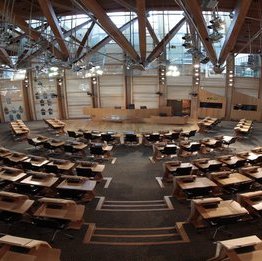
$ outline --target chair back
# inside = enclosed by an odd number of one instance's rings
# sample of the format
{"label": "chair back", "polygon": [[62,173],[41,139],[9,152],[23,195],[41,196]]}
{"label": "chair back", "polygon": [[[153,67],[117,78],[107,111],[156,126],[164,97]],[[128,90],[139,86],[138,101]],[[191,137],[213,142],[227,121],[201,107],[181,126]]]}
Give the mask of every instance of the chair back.
{"label": "chair back", "polygon": [[59,172],[59,170],[57,166],[55,165],[50,165],[46,164],[44,167],[45,171],[49,173],[51,173],[58,174]]}
{"label": "chair back", "polygon": [[175,171],[173,175],[176,176],[181,176],[190,175],[192,170],[192,166],[188,166],[190,167],[184,167],[182,168],[178,167],[176,171]]}
{"label": "chair back", "polygon": [[94,177],[95,175],[92,171],[92,169],[90,168],[80,168],[76,167],[76,172],[78,176],[89,177]]}
{"label": "chair back", "polygon": [[177,146],[172,144],[167,144],[164,149],[163,152],[163,154],[169,155],[173,155],[176,154],[177,150]]}
{"label": "chair back", "polygon": [[137,135],[135,134],[127,133],[125,136],[124,141],[127,142],[137,142],[138,140],[137,139]]}
{"label": "chair back", "polygon": [[104,153],[102,146],[103,145],[99,146],[91,146],[90,149],[90,154],[93,155],[103,155]]}

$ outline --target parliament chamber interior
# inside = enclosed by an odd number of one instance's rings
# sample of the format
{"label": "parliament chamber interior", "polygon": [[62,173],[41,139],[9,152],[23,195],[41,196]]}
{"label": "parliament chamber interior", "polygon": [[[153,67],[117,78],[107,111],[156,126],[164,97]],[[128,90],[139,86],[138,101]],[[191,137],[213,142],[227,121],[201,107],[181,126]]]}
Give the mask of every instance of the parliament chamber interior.
{"label": "parliament chamber interior", "polygon": [[0,260],[48,260],[57,261],[118,260],[147,261],[176,260],[180,261],[227,260],[255,261],[262,260],[262,82],[261,54],[262,50],[262,1],[257,0],[58,0],[0,0]]}

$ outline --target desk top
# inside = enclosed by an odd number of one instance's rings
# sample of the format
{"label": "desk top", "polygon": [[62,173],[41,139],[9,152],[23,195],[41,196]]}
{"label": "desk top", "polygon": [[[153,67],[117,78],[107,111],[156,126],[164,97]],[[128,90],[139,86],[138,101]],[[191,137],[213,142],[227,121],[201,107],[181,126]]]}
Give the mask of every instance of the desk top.
{"label": "desk top", "polygon": [[34,175],[30,175],[30,176],[26,178],[21,181],[20,182],[20,183],[25,184],[37,186],[46,187],[50,187],[55,184],[55,183],[58,179],[59,178],[52,176],[54,175],[49,175],[49,173],[45,174],[40,172]]}
{"label": "desk top", "polygon": [[190,177],[182,177],[184,178],[178,177],[174,177],[174,180],[181,189],[184,190],[193,189],[211,187],[217,187],[217,185],[212,181],[205,177],[197,177],[193,178],[189,176]]}
{"label": "desk top", "polygon": [[217,173],[211,173],[211,178],[216,181],[219,185],[224,186],[235,184],[245,183],[250,182],[252,182],[253,181],[249,178],[239,173],[231,173],[227,175],[220,175]]}
{"label": "desk top", "polygon": [[0,179],[5,180],[13,181],[17,181],[27,175],[27,174],[23,172],[23,170],[15,168],[3,166],[3,167],[0,168]]}
{"label": "desk top", "polygon": [[198,160],[194,160],[193,163],[194,165],[200,169],[207,169],[212,165],[214,165],[221,164],[222,167],[222,164],[220,161],[213,159],[196,159]]}
{"label": "desk top", "polygon": [[206,139],[202,139],[200,142],[205,145],[208,146],[213,146],[215,145],[220,141],[214,138],[204,138]]}
{"label": "desk top", "polygon": [[55,147],[59,147],[64,145],[66,143],[64,141],[56,140],[55,139],[52,139],[47,141],[51,146]]}
{"label": "desk top", "polygon": [[45,142],[49,140],[49,138],[45,136],[39,135],[39,136],[32,138],[33,142],[37,143],[41,143]]}
{"label": "desk top", "polygon": [[0,210],[5,211],[16,213],[23,214],[33,205],[34,201],[35,200],[31,200],[25,195],[15,193],[5,192],[1,192],[0,199]]}
{"label": "desk top", "polygon": [[262,157],[262,155],[256,154],[258,153],[248,152],[247,151],[243,152],[237,153],[237,157],[238,156],[247,160],[252,161],[256,160],[260,157]]}
{"label": "desk top", "polygon": [[87,162],[78,162],[77,166],[75,167],[79,169],[81,168],[82,169],[90,169],[90,167],[92,171],[95,172],[103,172],[105,168],[105,165],[101,164],[93,163],[88,164]]}
{"label": "desk top", "polygon": [[5,157],[7,158],[11,161],[17,163],[21,162],[22,161],[23,161],[29,157],[25,154],[21,153],[14,152],[16,153],[12,153],[11,155]]}
{"label": "desk top", "polygon": [[59,168],[58,169],[62,170],[67,171],[71,170],[75,165],[76,164],[72,162],[67,160],[53,160],[55,161],[51,161],[46,165],[55,165]]}
{"label": "desk top", "polygon": [[181,162],[172,161],[164,163],[166,167],[169,170],[167,171],[174,172],[179,168],[187,168],[189,167],[196,168],[195,166],[190,163],[183,162],[183,163]]}
{"label": "desk top", "polygon": [[0,147],[0,157],[4,157],[12,154],[13,153],[9,150],[3,147]]}
{"label": "desk top", "polygon": [[[63,204],[64,200],[59,199],[58,202],[60,203],[52,203],[52,201],[49,203],[45,202],[38,208],[34,214],[34,216],[52,218],[73,221],[78,221],[82,220],[84,213],[85,207],[84,205],[68,204]],[[62,206],[57,208],[55,207],[51,207],[54,205],[59,205]]]}
{"label": "desk top", "polygon": [[217,242],[225,247],[225,248],[230,250],[231,249],[241,248],[243,247],[250,246],[258,244],[262,242],[256,235],[251,235],[253,236],[250,236],[238,238],[227,240]]}
{"label": "desk top", "polygon": [[47,242],[43,241],[26,238],[18,237],[9,235],[5,235],[5,236],[0,237],[0,243],[3,244],[15,246],[25,247],[26,248],[31,248],[29,249],[36,247],[43,246],[47,247],[51,247]]}
{"label": "desk top", "polygon": [[182,141],[179,143],[180,147],[187,148],[189,148],[193,145],[201,144],[199,142],[195,141]]}
{"label": "desk top", "polygon": [[241,168],[240,172],[252,178],[259,179],[261,179],[262,177],[262,167],[256,166],[251,166],[247,167]]}
{"label": "desk top", "polygon": [[225,156],[221,156],[217,158],[217,159],[223,163],[225,163],[227,165],[233,165],[237,163],[239,161],[243,161],[244,159],[236,155],[223,155]]}
{"label": "desk top", "polygon": [[33,166],[40,167],[41,167],[49,162],[49,160],[45,159],[47,158],[41,157],[28,155],[28,157],[25,161],[24,159],[24,162],[30,162]]}
{"label": "desk top", "polygon": [[253,152],[258,154],[262,154],[262,147],[257,147],[253,149],[250,150]]}
{"label": "desk top", "polygon": [[196,205],[196,208],[201,216],[205,219],[218,218],[218,217],[235,216],[248,214],[248,211],[244,208],[237,202],[233,200],[226,200],[224,201],[220,201],[219,203],[216,207],[212,208],[206,208],[202,205]]}
{"label": "desk top", "polygon": [[[96,185],[96,181],[87,179],[83,177],[84,178],[76,178],[72,177],[64,180],[56,187],[59,189],[75,190],[84,191],[92,191],[94,190]],[[74,179],[75,181],[79,180],[79,182],[74,182]],[[70,182],[71,179],[73,182]]]}

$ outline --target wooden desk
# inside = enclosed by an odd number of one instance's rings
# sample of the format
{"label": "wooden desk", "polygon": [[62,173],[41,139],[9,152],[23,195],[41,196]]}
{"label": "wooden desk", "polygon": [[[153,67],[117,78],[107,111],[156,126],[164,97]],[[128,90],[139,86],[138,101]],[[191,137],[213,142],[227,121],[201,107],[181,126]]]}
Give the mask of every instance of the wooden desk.
{"label": "wooden desk", "polygon": [[220,161],[228,166],[228,167],[233,168],[233,166],[237,164],[238,162],[242,162],[246,160],[238,156],[234,155],[223,155],[225,156],[220,156],[216,159],[219,161]]}
{"label": "wooden desk", "polygon": [[210,166],[214,165],[222,167],[222,163],[220,161],[213,159],[205,158],[201,158],[203,159],[199,159],[193,160],[193,164],[199,169],[204,172],[206,172],[209,168]]}
{"label": "wooden desk", "polygon": [[[168,182],[172,182],[173,181],[173,177],[178,169],[188,169],[188,170],[188,173],[185,173],[185,175],[194,175],[198,174],[198,168],[192,164],[190,163],[183,163],[180,161],[168,161],[164,163],[163,164],[164,171],[163,180],[164,180]],[[190,169],[191,167],[191,170],[189,170]]]}
{"label": "wooden desk", "polygon": [[41,145],[49,140],[51,138],[49,138],[45,136],[39,135],[39,136],[32,138],[32,140],[35,144],[35,146]]}
{"label": "wooden desk", "polygon": [[6,211],[14,213],[24,214],[32,205],[34,202],[34,200],[31,200],[25,195],[14,193],[2,191],[0,191],[0,210],[2,211]]}
{"label": "wooden desk", "polygon": [[54,150],[63,146],[65,143],[66,142],[54,139],[50,139],[52,140],[49,140],[45,143],[49,143],[49,144]]}
{"label": "wooden desk", "polygon": [[243,152],[237,153],[237,157],[238,156],[245,159],[251,163],[254,162],[261,162],[262,160],[262,155],[252,152],[244,151],[246,152]]}
{"label": "wooden desk", "polygon": [[96,181],[92,180],[88,180],[90,179],[84,177],[80,177],[74,176],[75,177],[69,176],[61,176],[62,179],[65,179],[57,186],[57,190],[58,189],[75,190],[89,192],[93,192],[95,188],[96,184]]}
{"label": "wooden desk", "polygon": [[31,164],[33,167],[40,168],[46,164],[49,163],[49,159],[48,161],[46,158],[38,156],[30,155],[27,156],[29,157],[25,160],[23,161],[26,162],[31,163]]}
{"label": "wooden desk", "polygon": [[53,186],[58,179],[54,174],[49,173],[35,172],[29,172],[28,174],[30,173],[30,176],[26,178],[19,182],[22,184],[25,184],[30,185],[44,187],[49,187]]}
{"label": "wooden desk", "polygon": [[76,170],[76,171],[79,176],[78,171],[81,172],[83,172],[84,170],[88,170],[91,169],[91,171],[94,175],[96,177],[94,178],[98,180],[103,178],[102,173],[104,171],[105,167],[105,165],[96,163],[94,162],[90,162],[80,161],[77,163]]}
{"label": "wooden desk", "polygon": [[261,191],[248,192],[246,193],[238,194],[238,198],[237,199],[240,204],[244,207],[250,211],[250,213],[256,214],[261,213],[262,209],[262,191],[260,190]]}
{"label": "wooden desk", "polygon": [[[23,260],[28,261],[32,260],[41,261],[58,261],[60,260],[61,250],[59,249],[51,248],[51,246],[45,241],[36,240],[32,239],[13,236],[9,235],[6,235],[0,238],[0,244],[4,246],[0,249],[0,260],[6,260],[15,261],[13,260],[21,261]],[[28,250],[27,254],[23,254],[19,252],[14,252],[9,250],[13,246],[18,246],[16,247],[24,248]]]}
{"label": "wooden desk", "polygon": [[69,200],[54,198],[42,198],[37,201],[42,204],[41,205],[36,211],[33,216],[47,218],[52,218],[71,221],[73,222],[77,222],[82,221],[84,213],[85,207],[84,205],[77,205],[74,200]]}
{"label": "wooden desk", "polygon": [[[238,238],[228,240],[220,241],[217,242],[216,253],[216,255],[212,258],[208,259],[208,261],[217,261],[226,259],[226,257],[230,258],[232,256],[231,252],[236,250],[247,247],[255,246],[259,244],[261,244],[262,241],[255,235],[251,235],[253,236],[250,236]],[[228,259],[231,260],[243,260],[241,259]],[[253,260],[251,259],[243,259],[246,260]]]}
{"label": "wooden desk", "polygon": [[185,193],[183,193],[187,190],[194,190],[208,188],[212,189],[212,193],[213,195],[218,194],[219,191],[218,188],[217,184],[205,177],[197,177],[193,175],[193,176],[174,177],[173,179],[174,189],[173,196],[177,197],[179,199],[185,198]]}
{"label": "wooden desk", "polygon": [[15,152],[13,153],[12,154],[5,157],[7,159],[11,162],[15,164],[17,164],[27,159],[29,157],[26,154],[22,153]]}
{"label": "wooden desk", "polygon": [[0,159],[1,159],[12,154],[13,153],[9,150],[3,147],[0,147]]}
{"label": "wooden desk", "polygon": [[49,158],[49,162],[50,161],[47,165],[53,165],[57,166],[60,171],[63,172],[70,172],[74,167],[75,165],[76,164],[68,160],[58,159]]}
{"label": "wooden desk", "polygon": [[189,218],[189,222],[193,224],[196,227],[201,227],[205,226],[204,220],[205,221],[206,221],[210,219],[227,217],[231,216],[244,216],[249,214],[247,210],[244,208],[237,202],[233,200],[226,200],[224,201],[220,198],[206,198],[204,199],[196,199],[191,201],[191,213]]}
{"label": "wooden desk", "polygon": [[220,186],[223,187],[234,185],[238,185],[246,183],[249,183],[254,182],[251,179],[239,173],[233,173],[226,171],[222,172],[215,172],[210,174],[210,178]]}
{"label": "wooden desk", "polygon": [[47,123],[49,127],[50,127],[55,130],[56,130],[60,133],[64,133],[64,131],[65,123],[57,119],[44,119],[45,123]]}
{"label": "wooden desk", "polygon": [[262,154],[262,147],[258,147],[251,149],[251,151],[257,154]]}
{"label": "wooden desk", "polygon": [[245,167],[240,169],[240,173],[241,173],[253,179],[257,180],[261,180],[262,178],[262,167],[256,166],[247,166],[249,167]]}
{"label": "wooden desk", "polygon": [[14,182],[19,180],[27,175],[27,174],[23,172],[23,170],[15,168],[3,166],[3,167],[0,168],[0,179]]}

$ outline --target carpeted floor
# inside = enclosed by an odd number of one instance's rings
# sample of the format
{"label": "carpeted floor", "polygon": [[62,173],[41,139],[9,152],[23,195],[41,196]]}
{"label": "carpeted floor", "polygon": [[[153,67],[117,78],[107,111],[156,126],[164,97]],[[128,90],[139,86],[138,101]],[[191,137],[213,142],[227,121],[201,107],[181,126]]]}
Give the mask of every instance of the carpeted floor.
{"label": "carpeted floor", "polygon": [[[113,155],[118,158],[115,164],[106,163],[104,177],[113,177],[108,188],[104,188],[105,180],[96,186],[96,198],[91,202],[87,203],[84,217],[85,224],[80,231],[67,231],[73,235],[75,239],[68,239],[62,232],[58,234],[52,246],[63,250],[61,260],[75,260],[79,261],[94,260],[206,260],[214,255],[216,246],[211,239],[213,228],[208,228],[198,232],[193,226],[187,223],[183,225],[186,234],[190,241],[183,239],[183,232],[176,229],[176,222],[186,222],[190,212],[190,201],[179,201],[171,197],[173,184],[165,184],[164,188],[160,187],[155,178],[163,175],[162,161],[152,164],[148,158],[152,153],[152,148],[141,145],[130,147],[120,145],[114,148]],[[52,233],[44,228],[39,228],[27,223],[13,225],[9,230],[6,224],[0,223],[0,232],[49,241]],[[17,151],[48,156],[45,151],[34,151],[26,141],[18,142],[13,139],[7,124],[0,124],[1,145]],[[221,152],[225,153],[251,149],[256,146],[261,146],[262,130],[262,123],[255,123],[253,131],[248,139],[244,139],[232,145],[230,151]],[[261,224],[259,220],[239,224],[235,224],[230,227],[233,237],[245,236],[255,234],[262,238]],[[226,135],[233,135],[233,128],[237,122],[222,122],[222,126],[205,135],[198,134],[193,138],[197,140],[205,136]],[[43,121],[27,122],[32,135],[40,133],[54,138],[54,134],[48,132]],[[95,224],[95,234],[111,235],[111,237],[101,236],[92,237],[89,244],[82,243],[91,224]],[[120,206],[127,204],[132,206],[127,208],[140,211],[124,211]],[[228,239],[222,232],[217,236],[217,240]],[[98,204],[101,200],[105,200],[100,210],[96,210]],[[162,237],[157,236],[147,237],[156,234],[169,234]],[[68,139],[67,135],[59,137],[59,139]],[[61,154],[54,156],[62,158],[66,157]],[[168,198],[173,209],[168,207]],[[129,245],[140,241],[140,245]],[[211,158],[220,155],[212,153]],[[134,236],[128,238],[124,237],[126,234]],[[120,227],[124,230],[114,230]],[[131,230],[137,227],[141,230]],[[147,242],[157,242],[151,245]],[[124,241],[130,244],[123,245]],[[171,243],[164,244],[167,240]],[[108,227],[112,230],[104,230]],[[106,240],[107,244],[101,244]],[[159,126],[159,130],[164,128]],[[117,239],[116,235],[121,235]],[[115,243],[123,243],[118,245]]]}

